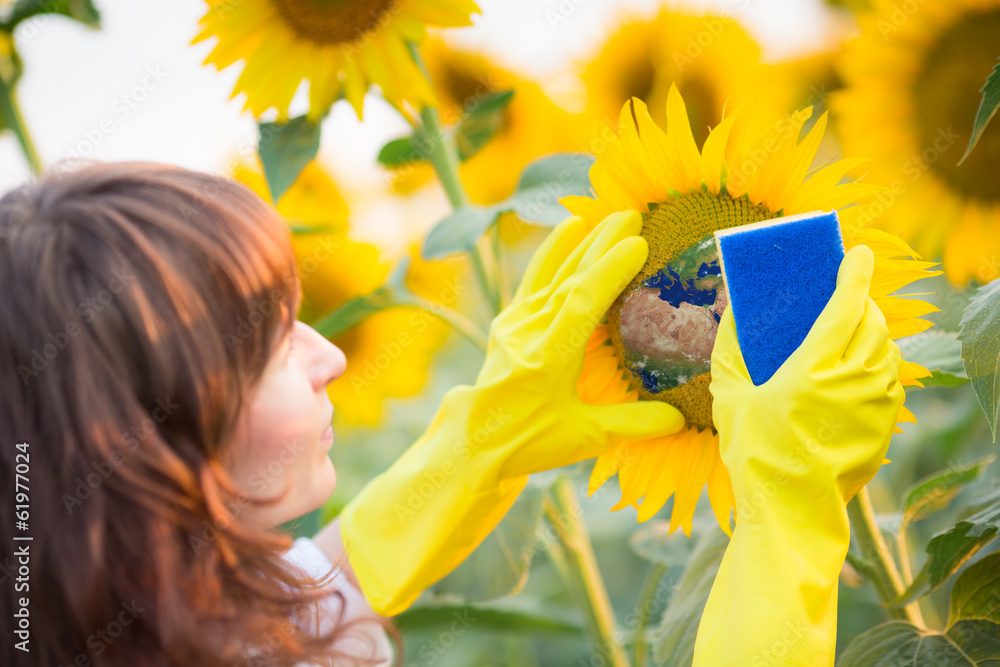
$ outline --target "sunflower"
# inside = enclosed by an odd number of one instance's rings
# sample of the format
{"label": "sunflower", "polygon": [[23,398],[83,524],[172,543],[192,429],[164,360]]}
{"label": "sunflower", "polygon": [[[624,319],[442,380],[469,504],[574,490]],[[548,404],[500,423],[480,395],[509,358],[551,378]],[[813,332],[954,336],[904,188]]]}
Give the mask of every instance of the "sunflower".
{"label": "sunflower", "polygon": [[892,188],[882,197],[886,212],[873,225],[904,237],[920,254],[941,260],[947,278],[955,287],[965,287],[974,279],[984,284],[1000,276],[1000,192],[995,175],[1000,166],[1000,132],[988,127],[976,148],[961,166],[956,165],[967,146],[984,84],[1000,52],[1000,0],[926,0],[914,11],[903,11],[890,3],[874,2],[875,10],[860,15],[861,36],[846,46],[840,69],[846,88],[831,100],[846,153],[872,156],[871,175]]}
{"label": "sunflower", "polygon": [[404,101],[417,106],[436,105],[436,99],[429,84],[408,51],[407,43],[419,43],[424,39],[427,26],[450,27],[471,25],[470,14],[480,11],[473,0],[239,0],[208,0],[208,10],[200,22],[200,30],[192,44],[214,37],[219,39],[203,63],[223,69],[243,58],[246,64],[234,87],[233,96],[246,92],[245,108],[258,118],[273,106],[280,120],[287,118],[289,103],[303,80],[309,81],[309,119],[316,122],[342,94],[362,118],[364,95],[371,84],[378,84],[385,99],[402,111]]}
{"label": "sunflower", "polygon": [[[295,183],[279,201],[277,209],[297,231],[292,240],[298,265],[303,295],[300,318],[309,321],[330,312],[352,298],[370,293],[385,281],[390,268],[375,246],[351,239],[346,204],[329,175],[313,161],[306,167]],[[374,313],[356,325],[331,339],[345,353],[348,363],[346,373],[326,390],[336,408],[337,418],[345,423],[375,425],[381,420],[385,399],[417,395],[426,383],[432,357],[449,333],[448,326],[427,311],[412,307],[396,307]],[[459,262],[453,260],[426,262],[420,258],[417,244],[409,248],[411,263],[406,285],[414,292],[443,305],[453,305],[461,289],[458,274]],[[266,199],[268,190],[261,171],[239,164],[232,175]]]}
{"label": "sunflower", "polygon": [[[733,500],[730,478],[719,456],[718,438],[712,423],[709,364],[669,379],[664,373],[650,378],[647,367],[632,355],[647,340],[635,333],[644,327],[653,340],[667,345],[671,334],[690,333],[686,354],[709,362],[717,324],[711,316],[706,323],[682,307],[668,317],[642,318],[643,311],[663,311],[663,303],[642,291],[662,287],[663,269],[677,264],[677,259],[703,252],[717,230],[802,212],[838,209],[846,248],[865,243],[877,258],[870,294],[885,315],[892,339],[915,334],[933,325],[919,316],[938,310],[928,303],[893,293],[918,279],[938,274],[899,238],[859,222],[870,211],[866,202],[882,190],[873,185],[840,181],[864,161],[853,159],[830,163],[809,172],[828,120],[824,113],[800,143],[797,138],[813,112],[809,107],[773,124],[759,108],[747,106],[731,111],[710,133],[699,152],[681,94],[675,85],[668,92],[665,107],[666,131],[657,126],[642,100],[633,99],[620,110],[618,136],[597,159],[589,173],[596,197],[563,197],[562,204],[593,226],[610,213],[628,209],[640,210],[644,221],[642,233],[650,245],[648,262],[609,310],[606,324],[599,325],[589,341],[578,389],[582,400],[595,405],[647,399],[668,401],[684,414],[688,425],[675,435],[641,441],[622,441],[597,460],[590,479],[591,494],[617,472],[623,495],[615,510],[634,505],[642,522],[650,518],[674,495],[670,532],[680,527],[690,535],[695,505],[704,485],[719,523],[728,533]],[[903,386],[922,386],[917,378],[930,375],[922,366],[904,360],[899,377]],[[720,314],[726,306],[724,287],[708,309]],[[912,412],[901,406],[897,422],[916,422]],[[652,320],[661,330],[647,331]],[[682,321],[684,331],[670,328]]]}
{"label": "sunflower", "polygon": [[728,99],[749,99],[761,90],[769,91],[759,102],[780,115],[790,111],[801,91],[784,76],[786,70],[761,64],[761,49],[738,23],[728,18],[712,14],[693,14],[664,10],[651,19],[626,19],[588,63],[583,64],[581,76],[587,91],[587,111],[591,118],[612,125],[623,103],[635,96],[646,104],[655,122],[662,124],[667,92],[675,84],[686,100],[696,141],[703,142],[710,126],[720,117]]}

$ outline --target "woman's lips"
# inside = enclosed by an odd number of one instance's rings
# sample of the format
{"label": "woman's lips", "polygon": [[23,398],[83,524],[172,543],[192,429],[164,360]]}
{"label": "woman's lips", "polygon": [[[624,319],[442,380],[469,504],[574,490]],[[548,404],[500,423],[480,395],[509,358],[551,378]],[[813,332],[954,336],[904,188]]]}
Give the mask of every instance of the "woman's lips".
{"label": "woman's lips", "polygon": [[334,439],[334,434],[333,429],[331,424],[323,433],[320,440],[321,442],[328,443],[326,442],[332,443]]}

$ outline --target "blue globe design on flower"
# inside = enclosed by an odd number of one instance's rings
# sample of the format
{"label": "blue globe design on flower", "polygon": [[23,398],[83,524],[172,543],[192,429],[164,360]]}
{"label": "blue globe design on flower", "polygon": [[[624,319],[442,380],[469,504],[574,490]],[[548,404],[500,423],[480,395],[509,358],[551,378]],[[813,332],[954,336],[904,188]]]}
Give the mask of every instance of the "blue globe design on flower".
{"label": "blue globe design on flower", "polygon": [[625,366],[647,391],[654,394],[681,385],[710,370],[711,354],[721,317],[728,305],[728,299],[722,278],[715,238],[709,235],[676,255],[622,299],[619,324]]}

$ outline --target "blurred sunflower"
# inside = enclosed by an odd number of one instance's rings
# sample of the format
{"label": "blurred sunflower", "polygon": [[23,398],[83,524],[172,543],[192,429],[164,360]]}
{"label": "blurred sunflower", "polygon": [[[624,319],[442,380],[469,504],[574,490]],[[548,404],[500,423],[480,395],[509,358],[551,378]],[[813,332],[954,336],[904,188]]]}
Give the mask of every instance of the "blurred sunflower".
{"label": "blurred sunflower", "polygon": [[784,83],[788,89],[793,109],[809,106],[824,108],[831,94],[843,86],[836,68],[836,60],[839,55],[839,49],[809,53],[798,58],[777,63],[772,66],[776,78]]}
{"label": "blurred sunflower", "polygon": [[696,141],[704,141],[709,127],[717,122],[728,99],[749,99],[764,89],[768,93],[759,102],[778,115],[791,111],[801,94],[796,81],[785,78],[787,70],[761,64],[761,49],[739,24],[727,18],[711,14],[689,14],[667,10],[663,10],[651,19],[634,19],[625,21],[582,69],[581,77],[587,89],[587,111],[591,118],[611,124],[624,103],[634,96],[646,103],[655,122],[663,124],[667,92],[675,84],[686,100]]}
{"label": "blurred sunflower", "polygon": [[[917,333],[933,325],[917,317],[937,310],[932,304],[891,294],[918,279],[937,274],[897,237],[858,223],[865,210],[857,204],[881,190],[872,185],[840,180],[864,161],[843,160],[809,171],[828,120],[823,114],[799,144],[799,133],[812,112],[808,108],[776,123],[755,106],[733,110],[710,133],[700,152],[692,132],[685,104],[676,87],[671,87],[666,98],[666,132],[653,122],[645,104],[636,98],[623,106],[619,120],[619,136],[593,164],[589,175],[597,198],[573,196],[560,200],[570,211],[594,226],[609,213],[627,209],[640,210],[644,220],[642,234],[651,246],[647,263],[609,310],[606,321],[590,338],[578,389],[582,400],[596,405],[643,399],[663,400],[676,406],[686,416],[687,426],[675,435],[636,442],[624,441],[597,459],[590,481],[591,494],[617,472],[623,495],[615,510],[631,504],[639,509],[638,520],[648,520],[674,495],[670,527],[690,534],[695,505],[706,483],[711,504],[720,525],[728,532],[733,499],[730,480],[718,452],[718,439],[712,423],[710,356],[719,317],[728,303],[720,277],[716,300],[706,308],[684,303],[678,309],[657,296],[671,279],[664,275],[697,256],[699,267],[716,260],[713,231],[800,212],[838,209],[846,247],[867,244],[875,254],[876,264],[870,293],[886,317],[892,339]],[[921,386],[917,378],[930,375],[923,367],[904,360],[899,377],[903,386]],[[684,360],[685,372],[672,374],[664,366],[679,358]],[[916,421],[910,410],[901,406],[897,422]]]}
{"label": "blurred sunflower", "polygon": [[[352,298],[370,293],[385,281],[390,268],[375,246],[350,239],[346,204],[329,175],[313,161],[306,167],[293,185],[279,201],[277,209],[296,230],[291,239],[298,263],[303,295],[300,319],[310,321],[337,308]],[[447,325],[426,311],[415,307],[396,307],[377,312],[330,340],[343,350],[348,361],[346,373],[328,387],[328,394],[336,409],[337,418],[351,424],[376,425],[381,418],[385,398],[413,396],[425,386],[433,354],[443,343],[449,331]],[[412,291],[442,305],[453,305],[460,290],[456,282],[460,261],[453,260],[426,262],[420,258],[417,244],[410,248],[411,265],[406,284]],[[268,195],[266,183],[259,170],[241,164],[234,170],[233,177],[246,184],[265,199]]]}
{"label": "blurred sunflower", "polygon": [[965,287],[973,278],[984,284],[1000,276],[1000,191],[995,174],[1000,167],[1000,133],[989,127],[976,148],[961,166],[957,165],[969,141],[972,124],[982,96],[979,92],[1000,55],[1000,0],[928,0],[908,14],[887,2],[874,2],[875,9],[860,15],[861,37],[847,45],[840,69],[846,88],[831,100],[846,153],[872,156],[871,175],[892,188],[883,198],[887,210],[874,225],[903,237],[922,255],[941,258],[947,279],[956,287]]}
{"label": "blurred sunflower", "polygon": [[[504,110],[500,124],[493,136],[480,151],[460,164],[460,176],[470,198],[475,203],[484,205],[499,202],[513,194],[520,174],[527,163],[547,153],[580,149],[590,137],[579,114],[571,114],[549,98],[539,85],[498,66],[483,56],[455,49],[438,40],[427,40],[421,50],[441,106],[442,121],[446,124],[457,123],[464,110],[472,108],[491,93],[514,89],[514,95]],[[393,189],[404,194],[431,180],[433,172],[429,164],[421,163],[398,170],[393,182]],[[501,230],[506,240],[513,241],[522,227],[516,224],[516,216],[508,214],[501,219]]]}
{"label": "blurred sunflower", "polygon": [[192,44],[217,36],[218,42],[203,62],[224,69],[242,58],[246,64],[235,85],[233,96],[246,92],[245,106],[256,118],[275,107],[280,120],[286,118],[291,100],[303,80],[309,81],[309,119],[316,122],[342,94],[362,118],[364,94],[372,83],[379,86],[385,99],[402,111],[405,101],[418,107],[437,104],[433,91],[408,51],[407,42],[418,43],[424,39],[427,26],[452,27],[471,25],[470,14],[480,11],[472,0],[242,0],[208,0],[208,10],[200,22],[200,30]]}

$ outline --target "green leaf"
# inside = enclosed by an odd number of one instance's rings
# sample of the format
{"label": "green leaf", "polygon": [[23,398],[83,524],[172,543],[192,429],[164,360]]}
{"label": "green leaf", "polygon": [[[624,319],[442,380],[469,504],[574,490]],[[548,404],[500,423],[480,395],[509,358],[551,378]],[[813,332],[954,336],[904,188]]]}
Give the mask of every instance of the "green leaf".
{"label": "green leaf", "polygon": [[1000,62],[997,63],[982,90],[983,97],[975,119],[969,144],[964,155],[957,164],[961,165],[975,147],[987,125],[994,116],[1000,106]]}
{"label": "green leaf", "polygon": [[645,560],[670,566],[683,566],[690,561],[692,546],[692,540],[679,531],[669,534],[670,523],[666,521],[650,522],[634,532],[629,539],[629,545],[636,554]]}
{"label": "green leaf", "polygon": [[281,197],[292,185],[302,170],[318,153],[320,138],[320,124],[309,122],[306,116],[300,116],[281,124],[271,122],[259,123],[260,135],[258,149],[273,203],[277,203]]}
{"label": "green leaf", "polygon": [[1000,664],[1000,626],[982,621],[964,621],[943,633],[934,630],[920,629],[905,621],[892,621],[878,626],[856,637],[837,660],[838,667],[909,667],[920,665],[938,665],[952,667],[995,667]]}
{"label": "green leaf", "polygon": [[405,284],[410,266],[410,258],[406,255],[394,268],[384,283],[369,294],[356,297],[344,303],[338,308],[314,321],[311,326],[328,339],[332,338],[357,324],[370,315],[388,308],[405,305],[413,305],[412,301],[407,297],[411,295]]}
{"label": "green leaf", "polygon": [[499,214],[496,207],[486,207],[470,206],[458,209],[435,225],[425,238],[421,253],[424,259],[432,259],[444,257],[453,253],[471,250],[476,245],[476,241],[494,224]]}
{"label": "green leaf", "polygon": [[955,512],[955,521],[964,520],[982,511],[1000,501],[1000,486],[970,499]]}
{"label": "green leaf", "polygon": [[1000,667],[1000,624],[979,620],[962,620],[949,628],[946,634],[960,646],[973,665],[993,667]]}
{"label": "green leaf", "polygon": [[581,153],[557,153],[539,159],[529,164],[521,174],[517,190],[513,196],[502,202],[487,207],[471,206],[458,209],[435,225],[427,235],[422,250],[422,256],[426,259],[440,258],[454,253],[472,250],[479,238],[493,226],[502,213],[513,211],[523,220],[550,226],[554,226],[569,216],[569,211],[557,202],[560,197],[585,193],[589,187],[589,169],[594,157]]}
{"label": "green leaf", "polygon": [[959,521],[951,528],[933,536],[925,548],[928,557],[924,567],[894,606],[902,606],[922,597],[942,584],[956,572],[981,549],[995,538],[1000,530],[1000,502],[996,502],[973,515]]}
{"label": "green leaf", "polygon": [[324,225],[312,225],[289,222],[289,226],[291,233],[295,236],[307,236],[313,234],[326,234],[336,232],[337,226],[332,224]]}
{"label": "green leaf", "polygon": [[10,32],[21,22],[29,18],[43,14],[54,14],[66,16],[95,29],[100,27],[100,13],[93,4],[92,0],[19,0],[14,5],[5,26]]}
{"label": "green leaf", "polygon": [[899,342],[899,346],[905,360],[920,364],[933,373],[931,377],[918,379],[926,387],[954,387],[966,384],[970,381],[965,372],[961,351],[961,344],[956,337],[958,333],[933,330],[903,338]]}
{"label": "green leaf", "polygon": [[971,565],[957,578],[951,594],[948,628],[963,620],[983,620],[1000,624],[1000,553],[993,553]]}
{"label": "green leaf", "polygon": [[654,634],[653,654],[657,664],[667,664],[673,667],[690,667],[693,661],[694,647],[699,622],[729,539],[720,529],[716,528],[704,532],[695,546],[687,568],[682,576],[657,629]]}
{"label": "green leaf", "polygon": [[398,630],[405,631],[425,628],[436,629],[450,627],[456,623],[462,629],[526,632],[534,634],[565,634],[578,635],[583,632],[583,623],[577,614],[559,609],[545,608],[540,602],[520,600],[506,601],[474,605],[461,603],[437,602],[415,604],[392,619]]}
{"label": "green leaf", "polygon": [[408,293],[408,288],[406,283],[411,265],[411,257],[407,255],[400,260],[387,277],[385,282],[385,286],[395,291],[400,295],[404,295]]}
{"label": "green leaf", "polygon": [[370,315],[374,313],[398,304],[392,291],[384,287],[379,287],[370,294],[356,297],[348,301],[332,312],[313,322],[311,326],[326,338],[332,338],[357,324]]}
{"label": "green leaf", "polygon": [[968,464],[957,466],[930,475],[920,480],[910,487],[904,495],[904,507],[900,531],[904,531],[908,524],[925,517],[944,508],[951,500],[967,483],[979,478],[995,457],[991,455]]}
{"label": "green leaf", "polygon": [[377,156],[378,163],[388,167],[396,167],[415,162],[426,160],[427,155],[425,151],[420,150],[420,143],[412,136],[392,140],[384,145]]}
{"label": "green leaf", "polygon": [[463,114],[455,133],[455,144],[460,158],[463,162],[477,154],[501,126],[506,108],[515,93],[514,89],[490,94],[477,104]]}
{"label": "green leaf", "polygon": [[457,595],[466,601],[485,601],[520,592],[527,581],[532,559],[536,549],[536,536],[542,512],[542,501],[546,490],[530,483],[524,490],[498,525],[464,562],[448,575],[430,588],[433,593]]}
{"label": "green leaf", "polygon": [[1000,411],[1000,394],[998,390],[1000,382],[1000,314],[1000,278],[978,289],[966,308],[960,323],[960,331],[957,337],[962,344],[962,356],[966,373],[972,384],[980,404],[985,413],[990,426],[994,443],[996,439],[997,418]]}
{"label": "green leaf", "polygon": [[514,196],[505,202],[503,210],[514,210],[522,220],[552,226],[561,222],[570,215],[569,211],[557,201],[562,197],[587,194],[590,188],[589,171],[594,159],[592,155],[581,153],[557,153],[537,160],[529,164],[522,173]]}

